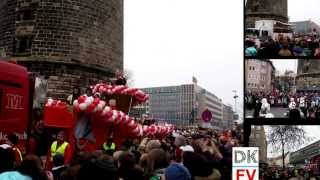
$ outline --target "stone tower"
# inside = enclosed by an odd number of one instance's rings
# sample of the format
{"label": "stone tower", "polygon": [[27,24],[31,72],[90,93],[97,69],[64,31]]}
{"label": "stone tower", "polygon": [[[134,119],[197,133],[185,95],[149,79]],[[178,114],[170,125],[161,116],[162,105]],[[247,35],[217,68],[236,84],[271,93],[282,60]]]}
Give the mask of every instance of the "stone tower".
{"label": "stone tower", "polygon": [[58,98],[63,98],[71,92],[74,86],[84,87],[113,76],[116,69],[123,70],[123,0],[0,0],[0,57],[7,59],[15,59],[18,63],[27,67],[30,72],[34,72],[47,78],[48,82],[48,96],[52,96]]}
{"label": "stone tower", "polygon": [[251,126],[251,132],[250,136],[249,145],[251,147],[259,147],[259,160],[265,162],[267,162],[267,154],[268,150],[267,139],[265,132],[265,130],[263,126]]}
{"label": "stone tower", "polygon": [[247,0],[246,6],[245,9],[245,20],[246,28],[253,28],[255,25],[255,21],[260,20],[265,20],[263,19],[270,20],[275,20],[286,23],[288,22],[288,0]]}
{"label": "stone tower", "polygon": [[320,91],[320,61],[318,60],[298,60],[298,65],[296,81],[296,87],[297,91]]}

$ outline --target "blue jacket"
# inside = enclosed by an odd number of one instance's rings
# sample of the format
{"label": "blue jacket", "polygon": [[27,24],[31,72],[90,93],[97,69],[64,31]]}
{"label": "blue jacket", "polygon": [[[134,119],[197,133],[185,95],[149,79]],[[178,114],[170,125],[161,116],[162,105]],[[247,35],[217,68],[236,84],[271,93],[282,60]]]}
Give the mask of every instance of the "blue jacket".
{"label": "blue jacket", "polygon": [[32,180],[32,178],[28,176],[23,175],[17,171],[10,171],[6,172],[0,174],[0,179],[3,180]]}

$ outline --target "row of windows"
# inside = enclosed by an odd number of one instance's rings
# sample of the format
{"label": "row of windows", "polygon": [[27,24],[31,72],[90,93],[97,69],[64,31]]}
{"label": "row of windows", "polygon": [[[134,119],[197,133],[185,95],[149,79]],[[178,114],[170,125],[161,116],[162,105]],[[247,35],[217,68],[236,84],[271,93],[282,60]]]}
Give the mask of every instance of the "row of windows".
{"label": "row of windows", "polygon": [[[247,86],[250,87],[254,87],[258,88],[259,86],[259,84],[253,83],[247,83]],[[265,85],[263,84],[262,83],[261,88],[265,88]]]}
{"label": "row of windows", "polygon": [[210,102],[206,102],[206,105],[213,108],[217,108],[222,109],[222,103],[211,101]]}
{"label": "row of windows", "polygon": [[193,94],[194,90],[193,85],[185,85],[181,86],[177,86],[167,87],[151,88],[146,88],[142,90],[145,91],[150,94],[159,94],[168,93],[170,94],[175,93],[179,93],[179,92],[183,94]]}
{"label": "row of windows", "polygon": [[159,88],[147,88],[142,90],[150,94],[169,93],[169,94],[176,93],[177,93],[178,89],[177,87],[163,87]]}
{"label": "row of windows", "polygon": [[218,112],[213,112],[213,117],[217,117],[221,118],[222,117],[222,113]]}
{"label": "row of windows", "polygon": [[222,115],[222,110],[220,109],[221,110],[214,108],[215,109],[209,108],[210,111],[214,114],[216,114],[220,116]]}
{"label": "row of windows", "polygon": [[251,79],[260,80],[265,81],[266,80],[266,76],[262,75],[261,75],[259,79],[259,75],[256,75],[250,74],[247,76]]}
{"label": "row of windows", "polygon": [[213,100],[217,100],[218,99],[219,101],[219,98],[215,95],[212,93],[207,91],[206,96],[208,98]]}
{"label": "row of windows", "polygon": [[165,120],[170,119],[185,120],[190,120],[191,118],[191,116],[187,114],[178,115],[176,114],[171,115],[167,114],[160,114],[154,113],[152,114],[155,119],[163,119]]}
{"label": "row of windows", "polygon": [[249,70],[255,71],[255,67],[253,66],[249,66]]}

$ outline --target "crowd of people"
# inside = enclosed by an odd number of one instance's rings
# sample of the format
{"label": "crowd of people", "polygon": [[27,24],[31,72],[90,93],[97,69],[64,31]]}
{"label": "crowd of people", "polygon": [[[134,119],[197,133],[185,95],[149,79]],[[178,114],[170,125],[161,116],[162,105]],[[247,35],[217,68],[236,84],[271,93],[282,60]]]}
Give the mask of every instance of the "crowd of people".
{"label": "crowd of people", "polygon": [[275,40],[271,38],[266,40],[262,40],[251,38],[246,38],[245,43],[245,55],[249,57],[269,58],[288,57],[292,56],[301,57],[320,57],[320,39],[315,35],[296,35],[292,38],[285,36],[280,36]]}
{"label": "crowd of people", "polygon": [[302,169],[304,168],[298,169],[294,169],[296,168],[290,169],[287,168],[287,169],[283,171],[281,170],[277,170],[271,167],[265,170],[260,170],[260,180],[317,180],[319,179],[315,174],[313,170],[309,169]]}
{"label": "crowd of people", "polygon": [[[303,118],[319,118],[320,116],[320,94],[317,92],[301,92],[297,93],[287,92],[248,92],[246,93],[245,94],[245,105],[247,110],[254,110],[254,117],[257,117],[257,111],[260,111],[262,103],[262,99],[266,99],[270,107],[279,107],[288,108],[288,110],[295,109],[299,109],[302,114]],[[295,106],[294,107],[290,106],[290,104]]]}
{"label": "crowd of people", "polygon": [[[235,123],[233,129],[218,132],[211,129],[195,128],[191,128],[177,129],[169,136],[163,139],[159,139],[147,137],[140,139],[126,139],[120,147],[116,147],[112,142],[112,137],[108,137],[105,144],[99,149],[95,151],[75,151],[72,155],[68,154],[66,148],[71,145],[66,140],[63,131],[59,131],[56,138],[47,143],[43,142],[45,131],[40,121],[26,144],[33,144],[31,149],[27,146],[26,153],[15,146],[18,142],[18,138],[12,133],[5,144],[0,145],[0,180],[86,180],[90,179],[131,180],[161,180],[216,180],[221,179],[226,180],[231,179],[232,167],[232,147],[243,145],[243,131],[239,124]],[[52,164],[48,165],[49,160]]]}

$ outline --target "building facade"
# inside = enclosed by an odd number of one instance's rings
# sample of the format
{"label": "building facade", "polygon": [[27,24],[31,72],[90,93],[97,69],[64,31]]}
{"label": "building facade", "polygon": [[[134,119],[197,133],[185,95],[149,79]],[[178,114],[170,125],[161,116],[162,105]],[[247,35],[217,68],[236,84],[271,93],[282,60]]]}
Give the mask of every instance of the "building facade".
{"label": "building facade", "polygon": [[275,76],[275,88],[283,92],[295,92],[296,89],[295,85],[296,73],[292,71],[287,71],[283,74],[279,74]]}
{"label": "building facade", "polygon": [[245,24],[246,28],[254,28],[255,26],[255,22],[259,20],[272,20],[279,21],[283,23],[288,23],[288,0],[247,0],[245,8]]}
{"label": "building facade", "polygon": [[224,127],[223,116],[223,105],[222,100],[212,93],[201,87],[196,85],[196,87],[197,91],[195,92],[196,96],[196,104],[195,104],[197,111],[197,116],[196,116],[199,123],[202,121],[202,113],[207,109],[212,113],[212,117],[211,124],[214,128],[221,129]]}
{"label": "building facade", "polygon": [[146,102],[142,104],[137,105],[131,108],[129,114],[130,116],[138,119],[144,118],[145,116],[149,116],[150,108],[149,101]]}
{"label": "building facade", "polygon": [[233,125],[234,121],[234,116],[235,114],[232,107],[228,105],[223,104],[223,111],[222,126],[225,129],[231,129]]}
{"label": "building facade", "polygon": [[275,69],[274,65],[273,64],[270,60],[247,59],[245,61],[245,78],[246,82],[245,87],[246,85],[246,91],[253,92],[265,92],[272,91],[274,87]]}
{"label": "building facade", "polygon": [[319,35],[320,33],[320,26],[316,23],[310,20],[306,21],[299,21],[289,23],[292,24],[293,29],[294,33],[301,34],[310,34],[315,33],[313,34]]}
{"label": "building facade", "polygon": [[317,60],[298,60],[298,67],[296,81],[296,87],[297,91],[320,91],[320,62]]}
{"label": "building facade", "polygon": [[191,116],[194,100],[194,85],[184,85],[180,86],[176,86],[158,87],[141,89],[149,95],[149,113],[156,121],[160,121],[164,120],[171,123],[178,125],[187,125],[192,121]]}
{"label": "building facade", "polygon": [[73,87],[78,86],[83,87],[87,87],[101,80],[105,80],[113,76],[116,69],[123,70],[123,0],[98,0],[94,1],[80,0],[57,1],[45,0],[1,0],[0,7],[0,58],[14,60],[27,67],[29,72],[33,72],[39,76],[44,77],[48,83],[48,96],[56,98],[64,98],[72,92]]}
{"label": "building facade", "polygon": [[190,84],[175,86],[159,87],[145,88],[141,90],[145,91],[150,96],[149,101],[149,115],[153,117],[157,121],[163,120],[180,126],[189,125],[196,123],[201,119],[201,113],[207,109],[212,112],[212,122],[214,126],[222,128],[223,126],[223,104],[221,99],[220,99],[212,93],[195,84]]}
{"label": "building facade", "polygon": [[302,166],[306,164],[310,159],[319,155],[320,155],[319,146],[320,148],[320,141],[317,141],[313,143],[298,150],[292,153],[291,152],[290,160],[290,164],[296,166]]}
{"label": "building facade", "polygon": [[[273,167],[277,167],[278,168],[283,166],[283,159],[282,155],[279,155],[279,156],[272,158],[268,158],[268,162],[269,166]],[[289,167],[288,166],[290,162],[290,154],[288,151],[287,153],[285,153],[284,158],[285,164],[284,162],[285,166],[285,167]]]}
{"label": "building facade", "polygon": [[267,161],[267,142],[264,127],[262,126],[251,126],[251,132],[249,142],[249,147],[259,147],[259,160],[265,163],[269,162]]}

